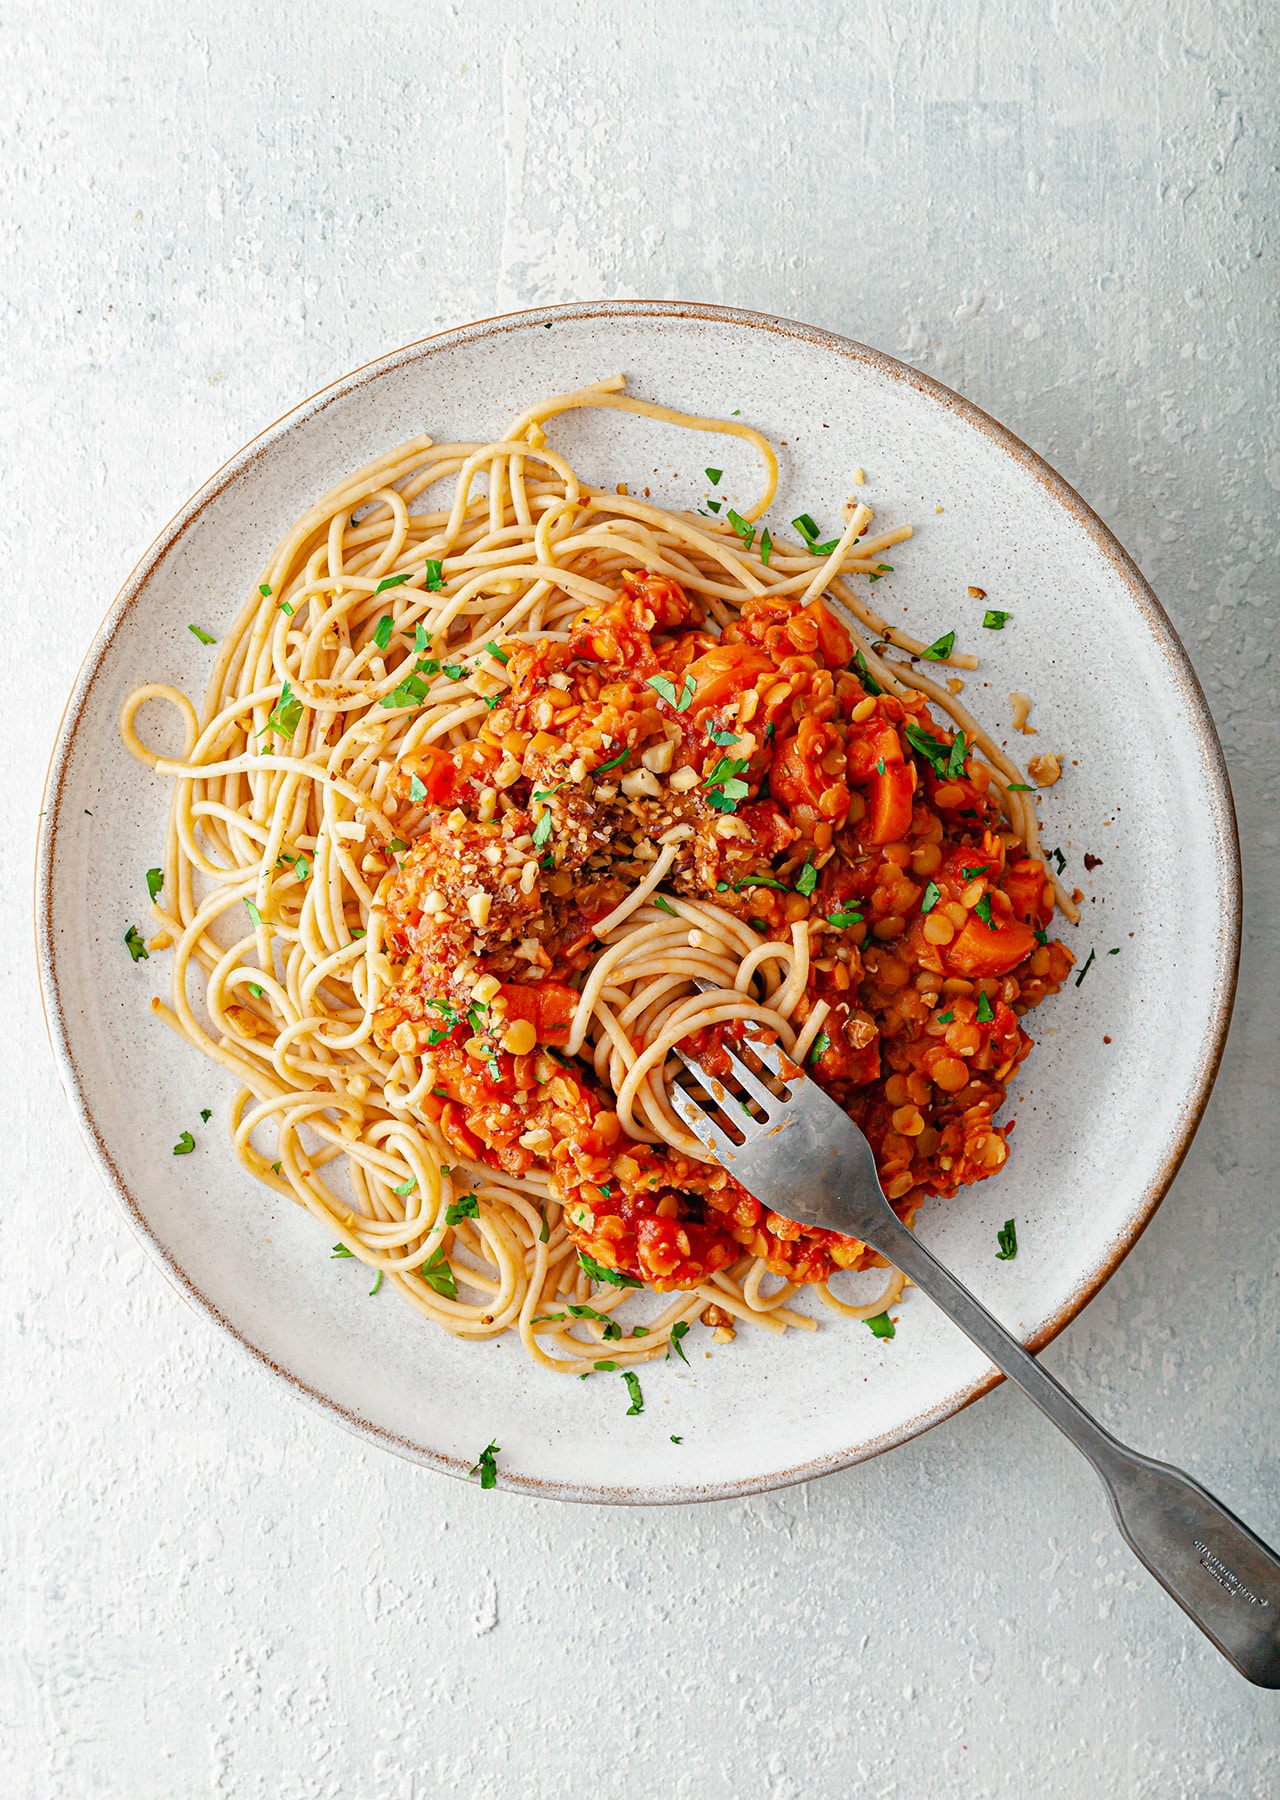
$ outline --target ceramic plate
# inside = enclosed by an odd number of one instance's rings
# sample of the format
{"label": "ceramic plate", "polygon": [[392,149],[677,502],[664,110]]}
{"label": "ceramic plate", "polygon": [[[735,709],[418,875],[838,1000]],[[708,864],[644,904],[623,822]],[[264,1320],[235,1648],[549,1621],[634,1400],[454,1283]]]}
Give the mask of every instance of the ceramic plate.
{"label": "ceramic plate", "polygon": [[[363,1266],[330,1260],[327,1237],[304,1212],[256,1186],[235,1161],[223,1127],[231,1080],[178,1042],[146,1010],[150,994],[167,989],[167,958],[132,964],[121,940],[127,923],[145,919],[145,869],[161,859],[168,787],[123,752],[115,724],[123,697],[142,681],[171,681],[199,699],[210,657],[186,629],[193,620],[221,636],[283,529],[341,475],[410,435],[486,440],[535,399],[623,370],[635,394],[695,413],[739,414],[781,445],[782,487],[769,517],[781,526],[802,509],[831,525],[860,465],[879,525],[916,524],[875,598],[927,642],[949,630],[983,660],[964,697],[1017,751],[1059,751],[1067,773],[1040,801],[1046,847],[1060,846],[1068,881],[1084,891],[1081,925],[1063,933],[1089,974],[1027,1019],[1038,1044],[1014,1090],[1012,1158],[1000,1176],[921,1212],[919,1234],[1029,1346],[1043,1346],[1106,1280],[1150,1219],[1188,1146],[1211,1085],[1229,1018],[1238,938],[1238,864],[1231,800],[1220,748],[1196,678],[1164,612],[1124,551],[1058,475],[978,409],[909,367],[848,340],[780,319],[703,306],[623,302],[536,311],[473,325],[411,346],[338,382],[260,435],[189,501],[130,577],[86,657],[51,765],[38,878],[38,927],[49,1025],[66,1090],[109,1187],[168,1278],[273,1377],[370,1440],[457,1476],[496,1438],[503,1486],[562,1498],[633,1502],[726,1497],[807,1479],[895,1446],[993,1386],[994,1370],[919,1294],[907,1292],[892,1342],[822,1310],[816,1334],[743,1332],[724,1348],[695,1330],[691,1363],[643,1366],[644,1415],[630,1418],[618,1378],[563,1379],[532,1368],[515,1340],[470,1347],[433,1330],[388,1291],[371,1300]],[[750,447],[603,410],[555,421],[551,439],[594,484],[628,483],[676,509],[701,502],[706,462],[724,466],[723,492],[747,500],[759,489]],[[1008,694],[1031,693],[1038,736],[1013,740]],[[1017,1218],[1017,1260],[995,1260],[997,1229]],[[171,1146],[182,1129],[196,1129],[197,1153],[175,1160]],[[982,630],[984,605],[1012,615],[1004,631]],[[877,1276],[848,1280],[851,1297],[872,1298]]]}

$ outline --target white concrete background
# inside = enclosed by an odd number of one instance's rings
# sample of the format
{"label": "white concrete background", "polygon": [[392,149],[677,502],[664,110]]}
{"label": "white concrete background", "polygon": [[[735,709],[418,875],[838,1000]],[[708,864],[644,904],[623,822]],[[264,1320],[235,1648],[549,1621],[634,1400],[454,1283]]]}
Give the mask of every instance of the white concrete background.
{"label": "white concrete background", "polygon": [[1089,1471],[1007,1390],[886,1459],[775,1497],[686,1511],[588,1512],[468,1490],[362,1446],[271,1387],[172,1295],[107,1202],[58,1092],[32,982],[28,901],[37,797],[60,708],[92,630],[133,561],[192,488],[259,427],[348,368],[439,327],[534,302],[635,294],[731,302],[812,320],[900,354],[975,398],[1059,466],[1135,552],[1193,652],[1227,747],[1244,831],[1249,906],[1241,998],[1222,1077],[1183,1174],[1129,1263],[1046,1358],[1105,1420],[1149,1451],[1191,1466],[1274,1541],[1280,1536],[1277,1486],[1276,703],[1276,10],[1237,0],[900,0],[722,5],[313,0],[308,6],[8,0],[0,8],[6,755],[12,761],[0,948],[9,976],[0,1226],[4,1506],[0,1626],[0,1793],[17,1797],[484,1797],[1119,1796],[1231,1800],[1280,1793],[1280,1700],[1248,1688],[1215,1655],[1119,1546]]}

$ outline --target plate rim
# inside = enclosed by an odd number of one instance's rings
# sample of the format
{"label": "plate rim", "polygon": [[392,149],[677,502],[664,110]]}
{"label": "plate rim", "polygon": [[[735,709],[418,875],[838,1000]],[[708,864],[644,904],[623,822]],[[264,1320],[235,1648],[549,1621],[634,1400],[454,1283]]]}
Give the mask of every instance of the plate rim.
{"label": "plate rim", "polygon": [[[41,1004],[59,1079],[91,1158],[138,1241],[177,1293],[225,1334],[241,1355],[283,1383],[294,1396],[367,1441],[455,1478],[467,1479],[466,1463],[389,1430],[299,1378],[234,1326],[158,1239],[118,1168],[88,1105],[62,999],[54,918],[54,875],[64,789],[75,739],[108,650],[162,558],[205,508],[276,443],[358,388],[405,364],[463,345],[564,320],[682,319],[744,327],[805,343],[863,365],[922,394],[977,431],[1036,479],[1111,564],[1164,654],[1204,764],[1224,902],[1209,1025],[1190,1085],[1180,1104],[1173,1142],[1115,1237],[1110,1252],[1039,1330],[1020,1340],[1035,1354],[1052,1341],[1113,1276],[1153,1218],[1181,1166],[1205,1111],[1222,1059],[1234,1004],[1242,933],[1242,890],[1239,836],[1226,758],[1203,691],[1182,641],[1146,578],[1101,518],[1047,461],[978,405],[898,358],[841,334],[771,313],[701,302],[629,299],[576,302],[505,312],[428,335],[359,366],[290,408],[229,457],[185,502],[156,536],[125,579],[88,646],[60,718],[45,779],[35,868],[34,921]],[[993,1369],[874,1439],[767,1474],[710,1483],[669,1483],[652,1489],[533,1478],[498,1468],[498,1487],[536,1497],[599,1504],[676,1504],[737,1498],[792,1486],[878,1456],[965,1409],[1006,1379]]]}

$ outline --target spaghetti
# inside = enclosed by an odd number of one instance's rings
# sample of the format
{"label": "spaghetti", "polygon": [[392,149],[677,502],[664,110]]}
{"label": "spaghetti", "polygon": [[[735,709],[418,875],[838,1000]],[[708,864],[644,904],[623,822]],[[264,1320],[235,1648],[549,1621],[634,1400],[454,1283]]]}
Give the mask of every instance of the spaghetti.
{"label": "spaghetti", "polygon": [[[218,651],[201,713],[171,686],[143,686],[125,702],[120,729],[130,752],[174,783],[153,948],[173,949],[172,1001],[153,1010],[239,1083],[229,1122],[236,1155],[257,1179],[303,1206],[432,1321],[462,1339],[516,1331],[539,1365],[578,1374],[667,1356],[696,1316],[720,1327],[815,1328],[789,1301],[806,1284],[839,1316],[873,1318],[902,1293],[899,1274],[869,1305],[852,1306],[830,1291],[835,1272],[879,1263],[861,1244],[769,1214],[703,1151],[670,1106],[668,1061],[683,1042],[713,1067],[726,1039],[768,1032],[848,1109],[871,1138],[886,1191],[902,1215],[1003,1165],[1008,1130],[993,1123],[1011,1074],[1032,1046],[1020,1018],[1065,979],[1072,957],[1046,933],[1055,904],[1076,915],[1041,858],[1030,792],[1017,768],[954,696],[916,666],[926,647],[884,621],[852,587],[910,527],[871,536],[872,513],[853,502],[834,541],[775,539],[763,525],[778,469],[769,443],[741,422],[693,418],[630,398],[618,378],[542,402],[489,445],[411,440],[355,473],[313,506],[282,541]],[[545,440],[546,422],[576,407],[614,408],[747,440],[763,458],[765,490],[744,515],[683,514],[585,485]],[[176,707],[185,731],[181,756],[161,756],[138,738],[136,715],[153,698]],[[641,1287],[664,1295],[661,1312],[634,1326],[612,1316]],[[927,651],[938,663],[975,667],[948,644]]]}

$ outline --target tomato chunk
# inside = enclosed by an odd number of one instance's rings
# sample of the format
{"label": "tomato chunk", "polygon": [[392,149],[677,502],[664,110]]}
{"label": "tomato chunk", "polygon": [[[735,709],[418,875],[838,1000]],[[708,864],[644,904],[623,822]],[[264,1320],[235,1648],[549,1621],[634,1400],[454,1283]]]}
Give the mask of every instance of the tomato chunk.
{"label": "tomato chunk", "polygon": [[[740,642],[718,645],[688,665],[685,675],[692,676],[697,686],[691,707],[694,712],[720,706],[746,688],[753,686],[759,674],[776,672],[775,665],[767,655]],[[683,687],[683,678],[676,678],[675,685],[678,691]]]}
{"label": "tomato chunk", "polygon": [[845,628],[820,599],[813,601],[803,609],[802,616],[812,620],[818,630],[818,647],[828,668],[834,670],[846,669],[852,658],[853,650],[852,639]]}
{"label": "tomato chunk", "polygon": [[545,982],[537,985],[503,984],[501,994],[506,1003],[506,1021],[526,1020],[533,1024],[540,1044],[562,1045],[568,1040],[569,1030],[579,998],[573,989],[559,982]]}

